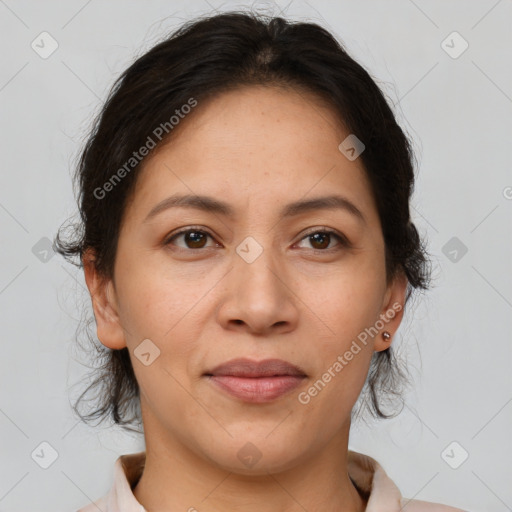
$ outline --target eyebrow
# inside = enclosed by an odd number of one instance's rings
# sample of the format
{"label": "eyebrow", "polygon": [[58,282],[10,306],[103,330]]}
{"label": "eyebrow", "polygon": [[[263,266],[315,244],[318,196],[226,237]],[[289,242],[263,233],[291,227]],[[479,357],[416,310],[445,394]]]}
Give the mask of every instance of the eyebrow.
{"label": "eyebrow", "polygon": [[[212,197],[201,195],[173,195],[163,200],[153,207],[144,220],[145,223],[162,212],[172,208],[191,208],[232,218],[236,215],[234,209],[228,204]],[[343,196],[335,195],[331,195],[305,200],[300,200],[286,205],[280,212],[281,219],[296,216],[305,213],[322,209],[331,210],[337,209],[346,211],[363,223],[367,222],[362,212],[349,200]]]}

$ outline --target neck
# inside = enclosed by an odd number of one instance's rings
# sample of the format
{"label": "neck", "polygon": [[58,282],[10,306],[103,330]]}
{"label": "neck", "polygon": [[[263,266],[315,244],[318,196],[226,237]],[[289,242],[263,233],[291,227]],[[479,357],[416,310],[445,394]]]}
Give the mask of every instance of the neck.
{"label": "neck", "polygon": [[154,430],[149,436],[146,428],[146,459],[143,473],[133,491],[135,497],[148,512],[156,512],[174,510],[221,512],[242,510],[246,512],[303,512],[307,510],[322,510],[326,512],[364,512],[367,499],[361,496],[349,477],[347,469],[348,429],[342,432],[312,458],[303,460],[295,466],[280,472],[255,475],[246,475],[230,472],[199,456],[180,443],[155,435]]}

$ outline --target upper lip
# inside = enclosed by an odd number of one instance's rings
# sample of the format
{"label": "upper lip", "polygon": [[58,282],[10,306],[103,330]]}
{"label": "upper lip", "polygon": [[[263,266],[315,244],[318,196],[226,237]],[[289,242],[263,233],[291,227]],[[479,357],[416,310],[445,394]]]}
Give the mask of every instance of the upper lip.
{"label": "upper lip", "polygon": [[286,361],[278,359],[268,359],[256,361],[245,358],[237,358],[221,364],[216,367],[212,370],[206,373],[206,375],[213,376],[230,376],[252,378],[260,377],[283,376],[306,376],[305,372],[300,368]]}

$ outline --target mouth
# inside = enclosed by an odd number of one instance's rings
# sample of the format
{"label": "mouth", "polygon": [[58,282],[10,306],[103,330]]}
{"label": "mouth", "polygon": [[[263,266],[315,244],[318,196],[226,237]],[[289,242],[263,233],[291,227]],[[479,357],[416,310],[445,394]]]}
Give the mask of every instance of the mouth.
{"label": "mouth", "polygon": [[266,403],[278,399],[298,387],[307,376],[303,370],[293,364],[277,359],[270,359],[259,361],[254,361],[247,359],[236,359],[220,365],[203,375],[219,390],[245,402],[260,403]]}

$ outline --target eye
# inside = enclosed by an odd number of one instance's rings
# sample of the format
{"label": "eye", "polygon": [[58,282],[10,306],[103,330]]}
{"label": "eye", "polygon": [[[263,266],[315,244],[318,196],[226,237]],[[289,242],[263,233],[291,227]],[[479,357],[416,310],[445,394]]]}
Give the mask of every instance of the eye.
{"label": "eye", "polygon": [[333,247],[329,247],[330,242],[332,238],[337,239],[341,247],[347,247],[350,245],[346,237],[340,234],[335,231],[327,229],[319,230],[318,229],[309,233],[301,239],[304,240],[309,239],[313,246],[313,250],[325,251],[328,250],[333,249]]}
{"label": "eye", "polygon": [[213,239],[213,237],[207,232],[198,228],[192,228],[194,227],[185,229],[180,231],[167,238],[164,244],[168,245],[176,239],[180,237],[184,237],[185,247],[177,246],[184,249],[201,249],[205,248],[205,244],[208,237]]}
{"label": "eye", "polygon": [[[199,228],[190,227],[173,234],[165,240],[164,245],[177,245],[173,243],[176,239],[183,237],[185,246],[177,246],[182,249],[199,249],[210,248],[206,245],[208,237],[213,240],[213,236],[206,231]],[[309,239],[313,250],[326,252],[332,249],[336,250],[336,247],[329,247],[333,237],[338,241],[338,245],[342,247],[350,247],[350,244],[346,237],[330,229],[317,229],[316,231],[312,231],[300,240]]]}

